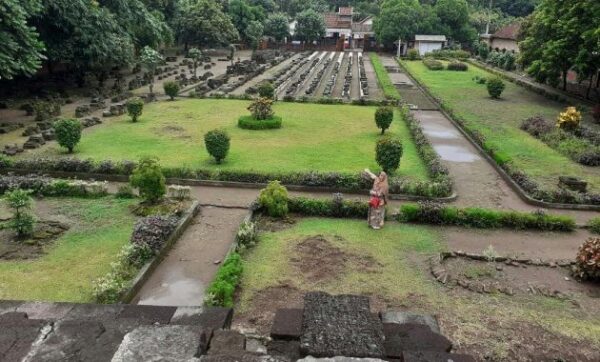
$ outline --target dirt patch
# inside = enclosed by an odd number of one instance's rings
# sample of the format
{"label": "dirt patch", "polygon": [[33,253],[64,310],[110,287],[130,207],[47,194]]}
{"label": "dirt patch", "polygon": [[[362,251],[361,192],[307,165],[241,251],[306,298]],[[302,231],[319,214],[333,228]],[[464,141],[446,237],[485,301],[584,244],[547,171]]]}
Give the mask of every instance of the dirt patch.
{"label": "dirt patch", "polygon": [[291,264],[297,269],[304,278],[311,282],[319,282],[335,278],[344,273],[349,266],[354,266],[363,272],[368,273],[377,272],[382,265],[369,255],[358,255],[342,251],[342,250],[331,243],[322,235],[315,235],[307,238],[298,243],[294,249],[294,254],[290,259]]}
{"label": "dirt patch", "polygon": [[69,227],[65,224],[54,221],[37,221],[33,234],[29,237],[17,239],[13,230],[7,229],[0,230],[0,260],[16,260],[35,259],[45,254],[45,248],[59,238]]}
{"label": "dirt patch", "polygon": [[260,231],[275,232],[287,229],[295,225],[296,224],[296,220],[292,218],[287,218],[283,219],[277,218],[273,218],[266,216],[261,215],[257,218],[256,222]]}
{"label": "dirt patch", "polygon": [[190,135],[186,133],[186,131],[183,127],[176,125],[170,124],[159,128],[155,128],[154,131],[157,135],[171,135],[176,137],[177,138],[190,139],[191,137]]}
{"label": "dirt patch", "polygon": [[177,200],[168,198],[164,198],[157,203],[150,203],[142,202],[138,204],[131,206],[131,211],[134,215],[143,217],[153,215],[171,215],[173,214],[179,216],[184,212],[191,206],[192,202],[191,200]]}

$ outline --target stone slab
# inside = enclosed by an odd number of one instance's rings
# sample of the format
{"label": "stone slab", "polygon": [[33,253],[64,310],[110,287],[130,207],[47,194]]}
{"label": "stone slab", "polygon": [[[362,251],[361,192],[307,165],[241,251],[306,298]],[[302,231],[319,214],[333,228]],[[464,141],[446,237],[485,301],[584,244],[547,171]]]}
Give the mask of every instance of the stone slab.
{"label": "stone slab", "polygon": [[283,340],[299,340],[302,334],[303,309],[278,309],[275,315],[270,334],[271,338]]}
{"label": "stone slab", "polygon": [[272,356],[289,359],[291,361],[295,361],[301,357],[300,352],[300,342],[291,340],[272,340],[267,346],[267,353]]}
{"label": "stone slab", "polygon": [[385,348],[386,356],[390,358],[401,358],[403,352],[410,351],[427,351],[450,352],[452,344],[447,338],[439,334],[432,332],[428,326],[421,324],[403,324],[387,323],[383,325],[385,337]]}
{"label": "stone slab", "polygon": [[6,313],[11,312],[15,312],[16,310],[23,302],[19,301],[0,301],[0,315]]}
{"label": "stone slab", "polygon": [[212,355],[227,354],[233,351],[244,351],[246,346],[246,341],[244,335],[236,331],[230,330],[217,330],[213,332],[208,351],[208,355]]}
{"label": "stone slab", "polygon": [[477,361],[472,356],[463,354],[459,354],[439,352],[405,352],[403,355],[403,361],[406,362],[471,362]]}
{"label": "stone slab", "polygon": [[19,306],[16,310],[18,312],[22,312],[26,313],[30,319],[35,319],[58,320],[63,318],[73,309],[74,305],[71,303],[56,303],[34,302],[25,302]]}
{"label": "stone slab", "polygon": [[378,358],[384,356],[384,339],[382,323],[378,318],[374,317],[370,310],[369,297],[352,295],[342,295],[334,296],[321,292],[312,292],[306,294],[304,298],[303,331],[300,344],[302,354],[317,357],[333,357],[337,356],[360,357],[371,357]]}
{"label": "stone slab", "polygon": [[201,315],[204,311],[204,308],[200,306],[196,307],[178,307],[172,317],[170,321],[170,325],[199,325],[201,320]]}
{"label": "stone slab", "polygon": [[233,316],[233,309],[224,307],[211,307],[205,309],[201,315],[194,322],[205,328],[213,330],[224,329],[230,329]]}
{"label": "stone slab", "polygon": [[83,319],[106,320],[114,320],[122,311],[125,305],[115,304],[109,305],[99,304],[79,304],[68,312],[63,319]]}
{"label": "stone slab", "polygon": [[347,357],[339,356],[328,358],[317,358],[310,356],[306,357],[297,361],[298,362],[384,362],[384,360],[376,358],[365,358]]}
{"label": "stone slab", "polygon": [[125,305],[118,318],[132,318],[148,324],[152,324],[156,323],[163,324],[168,324],[176,311],[177,307],[160,306],[138,305]]}
{"label": "stone slab", "polygon": [[50,324],[43,320],[35,320],[26,318],[26,314],[22,312],[13,312],[0,315],[0,361],[20,361],[27,355],[38,338],[42,333],[46,333],[51,329]]}
{"label": "stone slab", "polygon": [[124,338],[117,351],[112,358],[112,362],[162,361],[167,362],[172,362],[187,361],[200,356],[207,339],[206,333],[203,329],[198,327],[177,325],[173,326],[142,326],[127,334]]}
{"label": "stone slab", "polygon": [[433,315],[420,314],[411,312],[403,311],[387,311],[380,313],[380,317],[383,323],[387,323],[406,324],[404,323],[422,324],[427,325],[432,331],[436,333],[440,333],[439,325],[437,320]]}

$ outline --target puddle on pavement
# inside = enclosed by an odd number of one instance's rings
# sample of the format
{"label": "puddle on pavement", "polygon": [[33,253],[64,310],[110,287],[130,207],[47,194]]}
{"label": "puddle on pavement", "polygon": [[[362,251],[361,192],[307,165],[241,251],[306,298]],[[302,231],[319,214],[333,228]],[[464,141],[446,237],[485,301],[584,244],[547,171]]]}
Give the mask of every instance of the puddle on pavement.
{"label": "puddle on pavement", "polygon": [[190,278],[185,275],[185,272],[176,266],[172,266],[169,270],[168,274],[162,284],[154,287],[146,291],[147,296],[142,295],[136,304],[151,305],[174,306],[189,306],[202,305],[204,296],[205,285],[197,278]]}
{"label": "puddle on pavement", "polygon": [[438,145],[434,145],[433,147],[443,160],[454,162],[473,162],[480,159],[478,155],[472,152],[465,148],[458,146]]}
{"label": "puddle on pavement", "polygon": [[461,136],[457,130],[450,128],[437,125],[432,125],[422,124],[423,130],[426,135],[432,138],[449,139],[459,139]]}

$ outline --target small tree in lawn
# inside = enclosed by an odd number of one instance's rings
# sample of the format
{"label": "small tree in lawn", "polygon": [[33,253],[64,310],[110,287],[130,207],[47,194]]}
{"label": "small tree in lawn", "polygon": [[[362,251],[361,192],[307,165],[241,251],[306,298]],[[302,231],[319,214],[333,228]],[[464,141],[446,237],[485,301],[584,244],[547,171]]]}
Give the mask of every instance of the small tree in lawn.
{"label": "small tree in lawn", "polygon": [[153,93],[154,79],[155,72],[157,67],[162,64],[164,60],[161,54],[147,45],[140,51],[140,62],[143,67],[148,71],[150,77],[149,82],[149,90],[151,94]]}
{"label": "small tree in lawn", "polygon": [[34,225],[35,221],[32,215],[27,212],[30,208],[32,204],[31,191],[19,189],[14,190],[6,193],[5,198],[9,207],[13,212],[13,217],[9,224],[9,227],[14,230],[19,237],[33,234]]}
{"label": "small tree in lawn", "polygon": [[205,144],[207,151],[215,160],[217,164],[221,163],[223,159],[225,159],[228,153],[230,146],[230,138],[226,131],[218,129],[216,129],[206,133],[204,137]]}
{"label": "small tree in lawn", "polygon": [[138,188],[140,196],[147,202],[153,203],[161,199],[164,195],[166,191],[165,178],[162,172],[158,159],[153,157],[142,158],[130,177],[130,183],[132,187]]}
{"label": "small tree in lawn", "polygon": [[63,147],[67,148],[68,153],[72,153],[74,148],[79,142],[81,138],[82,129],[82,125],[78,120],[74,119],[61,119],[54,122],[53,126],[58,144]]}
{"label": "small tree in lawn", "polygon": [[275,91],[273,86],[270,82],[266,81],[266,82],[259,83],[258,90],[259,97],[271,99],[274,99],[274,93]]}
{"label": "small tree in lawn", "polygon": [[488,79],[486,83],[488,92],[491,97],[495,99],[496,99],[500,98],[500,96],[505,88],[505,84],[504,83],[500,78],[496,77],[490,79]]}
{"label": "small tree in lawn", "polygon": [[384,137],[379,140],[376,145],[376,161],[384,171],[390,174],[399,168],[400,162],[401,157],[403,153],[403,149],[401,141],[397,138],[391,137]]}
{"label": "small tree in lawn", "polygon": [[392,107],[379,107],[375,113],[375,122],[377,127],[381,129],[381,134],[383,135],[385,131],[389,128],[393,120],[394,113]]}
{"label": "small tree in lawn", "polygon": [[137,122],[139,116],[141,116],[144,105],[144,101],[140,98],[139,97],[135,97],[135,98],[130,99],[126,104],[127,111],[129,116],[132,118],[132,122]]}
{"label": "small tree in lawn", "polygon": [[273,100],[268,98],[263,97],[259,97],[259,98],[253,101],[247,109],[252,113],[253,118],[257,120],[263,120],[271,118],[274,114],[272,108]]}
{"label": "small tree in lawn", "polygon": [[272,217],[284,217],[288,212],[288,193],[286,188],[278,181],[271,181],[260,193],[259,198],[259,202],[261,206],[267,209],[268,214]]}
{"label": "small tree in lawn", "polygon": [[193,47],[195,48],[191,48],[188,52],[188,56],[192,59],[193,70],[193,74],[195,78],[197,75],[197,71],[196,73],[197,68],[203,57],[202,51],[200,49]]}
{"label": "small tree in lawn", "polygon": [[178,83],[174,81],[168,81],[163,84],[163,87],[165,92],[170,98],[172,101],[178,95],[180,88]]}

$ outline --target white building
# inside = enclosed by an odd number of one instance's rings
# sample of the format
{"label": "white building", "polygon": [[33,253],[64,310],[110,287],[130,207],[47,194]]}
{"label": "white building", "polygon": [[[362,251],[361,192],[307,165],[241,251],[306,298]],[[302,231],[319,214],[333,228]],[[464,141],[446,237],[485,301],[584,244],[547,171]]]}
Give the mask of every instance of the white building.
{"label": "white building", "polygon": [[447,40],[445,35],[415,35],[415,39],[414,43],[413,48],[417,50],[420,56],[422,56],[435,50],[439,50],[443,48],[446,44]]}

